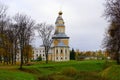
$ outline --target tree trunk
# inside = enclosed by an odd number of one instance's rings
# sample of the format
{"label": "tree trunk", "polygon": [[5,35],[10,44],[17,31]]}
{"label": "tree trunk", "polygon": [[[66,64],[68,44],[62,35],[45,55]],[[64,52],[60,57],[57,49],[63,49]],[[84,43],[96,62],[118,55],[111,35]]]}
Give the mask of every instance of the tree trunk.
{"label": "tree trunk", "polygon": [[0,63],[2,63],[2,56],[0,56]]}
{"label": "tree trunk", "polygon": [[120,65],[120,62],[118,58],[117,60],[117,64]]}
{"label": "tree trunk", "polygon": [[9,60],[8,62],[9,58],[8,56],[7,59],[7,66],[9,62]]}
{"label": "tree trunk", "polygon": [[28,58],[29,54],[27,52],[27,64],[29,61],[29,56]]}
{"label": "tree trunk", "polygon": [[11,57],[12,57],[12,66],[14,63],[14,56],[13,51],[14,53],[13,49],[14,50],[12,45]]}
{"label": "tree trunk", "polygon": [[11,60],[10,53],[8,57],[9,64],[11,64]]}
{"label": "tree trunk", "polygon": [[15,52],[15,59],[14,63],[16,64],[16,60],[17,52],[17,42],[16,39],[14,45],[15,43],[15,50],[14,48]]}
{"label": "tree trunk", "polygon": [[[21,41],[21,58],[20,69],[22,69],[23,61],[23,41]],[[22,38],[22,40],[23,40],[23,39]]]}
{"label": "tree trunk", "polygon": [[48,64],[48,54],[46,54],[46,64]]}
{"label": "tree trunk", "polygon": [[14,62],[16,65],[16,55],[17,57],[16,52],[16,47],[15,49],[15,57]]}
{"label": "tree trunk", "polygon": [[21,48],[21,58],[20,69],[22,69],[23,61],[23,53]]}
{"label": "tree trunk", "polygon": [[46,61],[46,65],[48,62],[48,50],[46,46],[45,45],[45,49]]}
{"label": "tree trunk", "polygon": [[120,57],[118,51],[116,54],[116,60],[118,65],[120,65]]}

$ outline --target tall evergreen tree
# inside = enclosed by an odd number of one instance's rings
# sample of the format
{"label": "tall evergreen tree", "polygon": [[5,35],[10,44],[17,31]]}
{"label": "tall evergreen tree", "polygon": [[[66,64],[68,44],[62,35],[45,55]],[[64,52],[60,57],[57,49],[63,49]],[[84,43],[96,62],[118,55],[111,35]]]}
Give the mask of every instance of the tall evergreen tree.
{"label": "tall evergreen tree", "polygon": [[72,47],[72,51],[70,51],[70,60],[75,60],[75,52],[73,48]]}

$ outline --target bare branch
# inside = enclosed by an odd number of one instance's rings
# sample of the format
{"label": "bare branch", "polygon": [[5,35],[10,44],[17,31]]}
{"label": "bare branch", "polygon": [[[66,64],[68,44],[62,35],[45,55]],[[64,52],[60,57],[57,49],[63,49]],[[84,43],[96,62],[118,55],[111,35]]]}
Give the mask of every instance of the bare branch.
{"label": "bare branch", "polygon": [[46,63],[48,63],[48,52],[51,46],[52,42],[52,37],[51,39],[52,35],[53,27],[52,25],[49,25],[45,23],[40,23],[42,24],[38,24],[36,28],[38,31],[40,38],[42,39],[43,45],[45,49],[46,59]]}
{"label": "bare branch", "polygon": [[106,51],[107,49],[110,53],[114,53],[114,54],[116,58],[114,59],[116,59],[118,64],[120,64],[120,0],[106,0],[106,4],[105,15],[109,20],[111,24],[110,25],[107,31],[108,32],[106,37],[104,41],[104,46],[106,47]]}

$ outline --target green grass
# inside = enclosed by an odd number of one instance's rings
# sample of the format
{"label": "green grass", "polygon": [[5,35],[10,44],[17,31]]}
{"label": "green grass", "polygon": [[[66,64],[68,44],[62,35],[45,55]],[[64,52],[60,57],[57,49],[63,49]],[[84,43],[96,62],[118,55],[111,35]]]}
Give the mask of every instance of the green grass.
{"label": "green grass", "polygon": [[47,79],[52,80],[108,80],[103,77],[103,78],[98,74],[103,71],[105,61],[99,60],[89,60],[87,61],[76,61],[60,62],[50,62],[47,64],[44,63],[46,62],[35,62],[33,65],[29,66],[23,66],[23,70],[18,70],[19,66],[0,66],[0,80],[49,80]]}
{"label": "green grass", "polygon": [[105,69],[105,70],[101,72],[101,76],[107,78],[111,80],[120,80],[120,65],[114,65],[110,67]]}
{"label": "green grass", "polygon": [[53,63],[53,62],[46,64],[41,64],[41,63],[33,65],[32,67],[46,68],[57,68],[55,69],[59,68],[58,69],[65,67],[70,67],[70,66],[75,68],[81,71],[86,71],[84,70],[91,71],[102,70],[101,66],[102,68],[103,66],[104,61],[101,61],[97,60],[99,61],[95,60],[91,60],[89,61],[76,61],[62,62],[57,62]]}
{"label": "green grass", "polygon": [[4,70],[0,70],[0,80],[35,80],[35,77],[31,74],[25,72],[17,71]]}

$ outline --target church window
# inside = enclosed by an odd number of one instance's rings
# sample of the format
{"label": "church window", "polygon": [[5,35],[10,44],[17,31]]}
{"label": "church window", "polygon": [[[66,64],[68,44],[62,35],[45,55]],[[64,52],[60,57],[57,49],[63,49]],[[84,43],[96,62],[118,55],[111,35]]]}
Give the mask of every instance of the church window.
{"label": "church window", "polygon": [[61,29],[61,34],[63,31],[63,29]]}
{"label": "church window", "polygon": [[61,29],[59,29],[59,32],[61,32]]}
{"label": "church window", "polygon": [[61,53],[63,53],[63,50],[61,48]]}
{"label": "church window", "polygon": [[38,53],[38,51],[35,52]]}
{"label": "church window", "polygon": [[38,54],[35,55],[38,57]]}
{"label": "church window", "polygon": [[43,56],[45,56],[44,53]]}
{"label": "church window", "polygon": [[58,60],[58,57],[55,58]]}
{"label": "church window", "polygon": [[67,57],[64,58],[67,59]]}
{"label": "church window", "polygon": [[58,49],[57,48],[56,53],[58,53]]}
{"label": "church window", "polygon": [[67,53],[67,49],[65,49],[65,53]]}
{"label": "church window", "polygon": [[61,30],[62,34],[64,32],[62,28]]}

